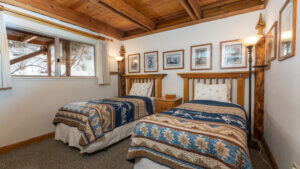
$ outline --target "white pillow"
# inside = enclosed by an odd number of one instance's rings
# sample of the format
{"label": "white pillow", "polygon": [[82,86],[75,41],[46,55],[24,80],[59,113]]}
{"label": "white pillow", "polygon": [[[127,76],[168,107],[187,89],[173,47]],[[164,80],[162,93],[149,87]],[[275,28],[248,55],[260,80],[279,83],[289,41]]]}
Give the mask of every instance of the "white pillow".
{"label": "white pillow", "polygon": [[196,83],[195,88],[195,100],[212,100],[226,102],[230,102],[230,89],[229,85],[225,84],[214,84],[208,85],[206,84]]}
{"label": "white pillow", "polygon": [[149,89],[147,96],[147,97],[151,97],[153,89],[153,82],[150,82]]}
{"label": "white pillow", "polygon": [[131,90],[130,91],[129,95],[143,96],[147,97],[149,93],[149,88],[150,90],[151,83],[134,83],[132,86]]}

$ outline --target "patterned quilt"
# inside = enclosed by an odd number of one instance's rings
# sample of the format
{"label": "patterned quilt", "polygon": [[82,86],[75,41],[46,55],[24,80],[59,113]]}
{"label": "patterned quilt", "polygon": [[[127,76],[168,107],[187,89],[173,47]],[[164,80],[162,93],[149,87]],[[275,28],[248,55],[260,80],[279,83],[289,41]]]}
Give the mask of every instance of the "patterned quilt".
{"label": "patterned quilt", "polygon": [[55,117],[53,121],[53,124],[63,123],[69,126],[76,127],[83,133],[80,139],[79,145],[86,146],[95,141],[103,138],[105,132],[111,131],[115,128],[126,124],[139,119],[148,115],[153,114],[153,108],[152,104],[151,99],[147,97],[133,96],[123,96],[115,98],[99,100],[84,102],[79,102],[75,103],[67,104],[60,108]]}
{"label": "patterned quilt", "polygon": [[132,136],[127,158],[131,162],[138,158],[146,158],[166,166],[173,168],[188,169],[192,168],[227,169],[252,169],[247,146],[247,118],[244,108],[234,104],[214,101],[202,100],[195,100],[188,102],[170,110],[143,118],[137,125]]}

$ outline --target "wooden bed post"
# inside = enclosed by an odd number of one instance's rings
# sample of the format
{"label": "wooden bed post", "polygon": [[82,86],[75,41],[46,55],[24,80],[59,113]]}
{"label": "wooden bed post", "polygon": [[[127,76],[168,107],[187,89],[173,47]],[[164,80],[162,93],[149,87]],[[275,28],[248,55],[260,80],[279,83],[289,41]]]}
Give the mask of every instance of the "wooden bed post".
{"label": "wooden bed post", "polygon": [[132,83],[130,78],[128,78],[127,81],[127,95],[128,95],[131,89]]}
{"label": "wooden bed post", "polygon": [[243,107],[244,107],[244,79],[243,77],[239,77],[238,79],[237,77],[237,104]]}
{"label": "wooden bed post", "polygon": [[[256,69],[255,73],[255,77],[254,96],[254,137],[259,140],[261,140],[263,135],[264,121],[264,70],[260,69]],[[255,61],[255,65],[261,65],[265,64],[265,38],[261,38],[259,42],[256,44],[255,49],[255,57],[256,55]]]}
{"label": "wooden bed post", "polygon": [[120,73],[121,79],[120,77],[120,82],[119,86],[120,88],[120,95],[122,96],[126,95],[126,80],[122,75],[126,74],[125,73],[125,53],[126,55],[125,47],[123,46],[121,46],[120,51],[120,56],[124,57],[124,58],[120,63],[119,67]]}
{"label": "wooden bed post", "polygon": [[189,100],[189,79],[186,75],[184,78],[184,102],[190,101]]}
{"label": "wooden bed post", "polygon": [[157,98],[161,98],[162,96],[162,77],[160,76],[158,76],[157,80],[156,84],[157,82],[156,86],[157,84]]}

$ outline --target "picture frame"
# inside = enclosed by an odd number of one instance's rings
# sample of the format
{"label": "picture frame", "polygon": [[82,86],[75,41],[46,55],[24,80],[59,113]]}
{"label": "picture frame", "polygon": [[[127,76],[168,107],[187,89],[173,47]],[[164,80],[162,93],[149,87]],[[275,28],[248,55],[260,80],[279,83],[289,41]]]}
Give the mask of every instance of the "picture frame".
{"label": "picture frame", "polygon": [[267,34],[266,35],[266,62],[270,62],[276,59],[277,57],[277,27],[278,23],[279,22],[275,21],[271,28],[269,30]]}
{"label": "picture frame", "polygon": [[291,57],[295,55],[296,41],[296,36],[297,8],[297,0],[286,0],[286,1],[280,11],[279,16],[279,34],[278,55],[278,60],[281,61]]}
{"label": "picture frame", "polygon": [[184,51],[183,49],[181,50],[176,50],[163,52],[163,70],[181,69],[184,69]]}
{"label": "picture frame", "polygon": [[136,53],[138,54],[134,54],[128,55],[128,73],[140,73],[140,53]]}
{"label": "picture frame", "polygon": [[204,44],[192,46],[190,48],[190,70],[211,70],[212,68],[212,43],[207,43],[209,44]]}
{"label": "picture frame", "polygon": [[239,41],[239,39],[235,40],[224,41],[220,42],[220,69],[234,69],[247,68],[247,52],[246,47],[242,45]]}
{"label": "picture frame", "polygon": [[149,52],[145,52],[144,55],[144,72],[158,72],[158,51],[153,51]]}

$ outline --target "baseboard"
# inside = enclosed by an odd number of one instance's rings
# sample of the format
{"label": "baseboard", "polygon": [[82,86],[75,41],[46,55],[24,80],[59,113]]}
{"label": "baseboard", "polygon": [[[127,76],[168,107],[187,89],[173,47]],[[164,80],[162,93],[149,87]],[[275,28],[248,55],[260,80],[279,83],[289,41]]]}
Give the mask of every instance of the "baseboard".
{"label": "baseboard", "polygon": [[273,154],[270,149],[270,148],[267,143],[263,135],[262,137],[262,143],[270,160],[271,160],[271,164],[274,169],[279,169],[276,161]]}
{"label": "baseboard", "polygon": [[3,153],[13,150],[29,145],[35,143],[49,138],[54,137],[54,132],[52,132],[50,133],[36,137],[23,141],[17,143],[2,147],[0,147],[0,154]]}

